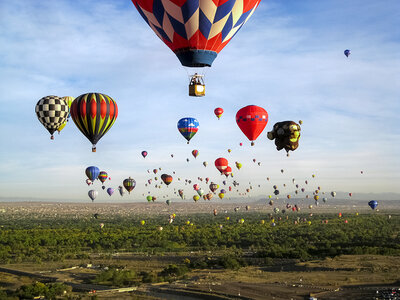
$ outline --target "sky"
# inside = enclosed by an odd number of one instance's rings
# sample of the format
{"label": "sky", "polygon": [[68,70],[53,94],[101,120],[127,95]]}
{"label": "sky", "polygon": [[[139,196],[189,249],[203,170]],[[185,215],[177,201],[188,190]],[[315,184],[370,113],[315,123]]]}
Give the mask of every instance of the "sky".
{"label": "sky", "polygon": [[[0,2],[0,141],[0,200],[18,198],[88,202],[87,191],[93,188],[99,191],[98,201],[143,202],[148,192],[159,197],[174,198],[173,189],[183,188],[188,198],[195,194],[192,187],[183,183],[187,178],[207,189],[196,177],[208,177],[222,186],[222,179],[214,165],[214,160],[219,157],[227,158],[234,171],[234,178],[228,179],[228,186],[234,179],[239,182],[241,190],[253,185],[250,196],[266,196],[273,192],[272,185],[277,183],[283,193],[292,193],[295,188],[289,185],[293,178],[302,186],[309,179],[308,192],[320,185],[322,190],[352,192],[356,199],[358,193],[399,192],[400,104],[400,2],[396,0],[375,1],[309,0],[263,1],[250,19],[219,54],[212,67],[206,70],[206,97],[198,98],[188,96],[188,75],[194,70],[182,67],[174,54],[153,32],[128,0],[42,1],[16,0]],[[110,95],[118,104],[119,114],[115,124],[97,145],[97,153],[91,153],[91,144],[71,121],[53,141],[36,117],[35,106],[38,100],[47,95],[70,96],[76,97],[89,91]],[[270,116],[268,124],[253,148],[236,124],[235,116],[238,109],[251,104],[265,108]],[[287,158],[284,151],[278,151],[266,135],[275,123],[284,120],[303,121],[299,148]],[[86,185],[85,168],[94,165],[107,172],[111,178],[106,185],[116,188],[129,176],[136,180],[137,186],[130,195],[109,197],[96,182],[91,188]],[[177,121],[184,117],[196,117],[200,123],[199,131],[188,145],[177,129]],[[158,177],[164,172],[174,176],[174,181],[168,188],[145,187],[146,180],[155,176],[146,171],[161,167]],[[213,112],[217,106],[225,111],[220,121]],[[200,151],[196,160],[190,155],[193,148]],[[234,161],[242,162],[244,168],[236,170]],[[351,48],[351,56],[347,59],[342,52]],[[144,149],[150,154],[144,160],[141,153]],[[203,160],[208,162],[206,169],[202,164]],[[252,162],[254,157],[262,166]]]}

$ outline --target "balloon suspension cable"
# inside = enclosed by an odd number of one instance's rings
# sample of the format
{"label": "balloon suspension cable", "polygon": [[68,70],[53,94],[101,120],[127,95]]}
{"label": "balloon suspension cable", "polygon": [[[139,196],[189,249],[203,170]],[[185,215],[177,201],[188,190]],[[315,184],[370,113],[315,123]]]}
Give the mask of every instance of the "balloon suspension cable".
{"label": "balloon suspension cable", "polygon": [[54,136],[52,134],[50,138],[52,140],[54,140]]}

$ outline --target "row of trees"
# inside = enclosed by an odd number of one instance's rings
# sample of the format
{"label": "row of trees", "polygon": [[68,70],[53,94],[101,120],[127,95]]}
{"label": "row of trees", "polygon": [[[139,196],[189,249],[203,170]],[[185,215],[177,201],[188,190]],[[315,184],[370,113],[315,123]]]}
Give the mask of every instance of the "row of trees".
{"label": "row of trees", "polygon": [[[95,252],[148,252],[152,253],[174,251],[241,249],[249,250],[258,257],[312,259],[343,254],[371,254],[400,255],[400,216],[393,215],[391,219],[384,215],[363,215],[346,217],[347,223],[336,215],[320,215],[311,217],[307,215],[291,215],[287,220],[285,215],[271,217],[277,226],[273,226],[270,217],[256,213],[249,213],[244,215],[236,215],[234,220],[226,220],[225,216],[197,215],[179,217],[171,224],[166,224],[165,219],[157,218],[147,219],[144,226],[128,218],[77,220],[68,219],[54,220],[54,227],[49,220],[26,219],[12,222],[8,221],[0,229],[0,262],[7,263],[26,261],[36,262],[88,257]],[[245,218],[244,224],[238,224],[235,219]],[[189,217],[194,226],[185,225]],[[104,227],[100,229],[99,223],[105,223]],[[298,216],[300,223],[295,226]],[[265,219],[265,223],[261,224],[260,219]],[[162,224],[163,230],[158,227]]]}

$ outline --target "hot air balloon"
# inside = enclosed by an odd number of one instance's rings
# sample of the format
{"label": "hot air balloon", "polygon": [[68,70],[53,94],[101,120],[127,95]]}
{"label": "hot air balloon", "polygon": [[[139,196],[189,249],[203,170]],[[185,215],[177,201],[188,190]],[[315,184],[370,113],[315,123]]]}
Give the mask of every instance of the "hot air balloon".
{"label": "hot air balloon", "polygon": [[64,129],[68,122],[68,120],[67,122],[68,118],[67,120],[63,122],[57,129],[58,134],[60,134],[60,132]]}
{"label": "hot air balloon", "polygon": [[89,179],[86,179],[86,183],[88,186],[94,183]]}
{"label": "hot air balloon", "polygon": [[114,192],[114,189],[110,187],[107,189],[107,193],[109,194],[110,197]]}
{"label": "hot air balloon", "polygon": [[94,182],[94,180],[98,178],[100,172],[99,168],[98,168],[94,166],[90,166],[86,168],[85,173],[89,180],[92,180],[90,181]]}
{"label": "hot air balloon", "polygon": [[171,202],[170,200],[166,200],[166,204],[169,206]]}
{"label": "hot air balloon", "polygon": [[332,197],[335,197],[336,196],[336,192],[334,191],[332,191],[331,194]]}
{"label": "hot air balloon", "polygon": [[153,197],[149,195],[149,196],[146,197],[146,200],[149,202],[151,202],[153,198]]}
{"label": "hot air balloon", "polygon": [[[230,2],[217,2],[189,0],[177,2],[173,0],[159,1],[153,1],[131,0],[140,14],[161,40],[173,51],[180,61],[183,66],[194,68],[210,67],[220,51],[226,46],[231,39],[250,17],[253,13],[261,0],[255,0],[247,1],[241,0]],[[204,96],[204,82],[197,82],[201,77],[197,73],[192,76],[191,85],[189,85],[189,95],[194,96]]]}
{"label": "hot air balloon", "polygon": [[194,157],[194,158],[198,158],[197,157],[199,153],[199,151],[198,150],[194,150],[193,149],[192,154]]}
{"label": "hot air balloon", "polygon": [[43,126],[48,130],[51,135],[51,139],[54,139],[53,133],[66,121],[70,110],[66,101],[61,98],[57,96],[51,95],[52,96],[47,96],[40,99],[37,103],[35,109],[36,114],[38,119]]}
{"label": "hot air balloon", "polygon": [[219,158],[215,160],[215,165],[217,169],[221,172],[222,175],[224,171],[228,166],[228,160],[224,158]]}
{"label": "hot air balloon", "polygon": [[142,226],[145,225],[145,220],[141,220],[140,223]]}
{"label": "hot air balloon", "polygon": [[233,169],[229,166],[227,166],[223,172],[223,173],[227,178],[230,174],[231,176],[232,170]]}
{"label": "hot air balloon", "polygon": [[210,190],[213,192],[215,192],[219,187],[219,185],[214,183],[211,183],[209,186]]}
{"label": "hot air balloon", "polygon": [[[67,103],[67,104],[70,110],[73,101],[74,101],[75,98],[71,96],[65,96],[61,98]],[[70,113],[69,113],[67,118],[67,122],[68,121],[70,117]]]}
{"label": "hot air balloon", "polygon": [[163,181],[167,186],[173,181],[173,177],[170,175],[166,174],[162,174],[161,177],[161,178]]}
{"label": "hot air balloon", "polygon": [[184,194],[182,189],[179,189],[178,192],[182,200],[184,199]]}
{"label": "hot air balloon", "polygon": [[236,121],[239,127],[246,136],[251,142],[252,147],[255,141],[267,125],[268,119],[268,114],[266,110],[261,107],[253,105],[248,106],[244,107],[237,112],[236,117]]}
{"label": "hot air balloon", "polygon": [[92,144],[92,152],[96,152],[96,144],[107,132],[114,124],[118,115],[118,108],[116,102],[110,97],[104,94],[96,93],[88,93],[80,96],[74,100],[71,106],[71,115],[75,124],[78,128],[89,140]]}
{"label": "hot air balloon", "polygon": [[242,168],[242,164],[237,162],[235,163],[238,170],[240,170]]}
{"label": "hot air balloon", "polygon": [[99,193],[95,190],[90,190],[88,193],[88,195],[92,201],[93,202],[97,196],[98,194]]}
{"label": "hot air balloon", "polygon": [[220,199],[223,199],[225,195],[224,193],[219,193],[218,195]]}
{"label": "hot air balloon", "polygon": [[198,195],[201,196],[204,194],[204,190],[200,188],[197,190]]}
{"label": "hot air balloon", "polygon": [[371,208],[372,209],[374,210],[378,205],[378,202],[374,200],[372,200],[368,202],[368,204]]}
{"label": "hot air balloon", "polygon": [[193,199],[196,203],[200,198],[198,195],[194,195],[193,198]]}
{"label": "hot air balloon", "polygon": [[125,192],[122,186],[119,186],[118,189],[121,196],[122,196],[126,193]]}
{"label": "hot air balloon", "polygon": [[134,189],[136,185],[136,181],[130,177],[126,179],[123,182],[123,184],[125,188],[128,192],[129,193]]}
{"label": "hot air balloon", "polygon": [[219,108],[215,108],[214,113],[218,119],[219,120],[222,115],[224,111],[223,109],[218,107]]}
{"label": "hot air balloon", "polygon": [[205,160],[203,163],[204,168],[205,166],[206,168],[208,164]]}
{"label": "hot air balloon", "polygon": [[192,137],[197,133],[199,125],[199,123],[196,118],[187,117],[179,120],[177,126],[179,131],[182,135],[187,141],[188,145]]}
{"label": "hot air balloon", "polygon": [[347,57],[349,57],[350,53],[351,55],[351,50],[347,49],[345,50],[344,51],[344,55]]}
{"label": "hot air balloon", "polygon": [[148,154],[148,152],[146,151],[142,151],[141,154],[143,157],[143,158],[147,158],[146,157]]}
{"label": "hot air balloon", "polygon": [[108,176],[107,172],[103,171],[101,171],[98,176],[98,178],[102,183],[103,185],[106,180],[107,180]]}
{"label": "hot air balloon", "polygon": [[293,151],[297,149],[300,136],[301,127],[293,121],[282,121],[284,122],[279,122],[274,125],[272,131],[268,132],[267,136],[271,140],[275,140],[276,149],[279,151],[285,149],[288,155],[288,151]]}

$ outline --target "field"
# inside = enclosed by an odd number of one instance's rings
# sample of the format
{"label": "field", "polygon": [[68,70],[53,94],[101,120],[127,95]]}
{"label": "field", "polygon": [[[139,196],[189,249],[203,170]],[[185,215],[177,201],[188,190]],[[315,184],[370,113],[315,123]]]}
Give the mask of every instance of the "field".
{"label": "field", "polygon": [[[377,291],[399,286],[400,272],[400,210],[387,204],[380,212],[373,212],[358,204],[319,208],[314,210],[276,214],[264,204],[252,204],[248,211],[243,204],[225,204],[213,205],[206,203],[197,206],[181,203],[173,206],[137,204],[125,205],[96,205],[49,203],[2,203],[0,218],[0,299],[15,299],[38,281],[49,285],[59,283],[66,292],[60,296],[71,299],[113,299],[304,299],[312,295],[321,299],[372,299],[377,296]],[[216,206],[218,211],[217,217],[211,213]],[[172,213],[176,214],[174,221],[169,223]],[[232,208],[240,206],[240,210],[235,213]],[[243,224],[236,222],[243,219]]]}

